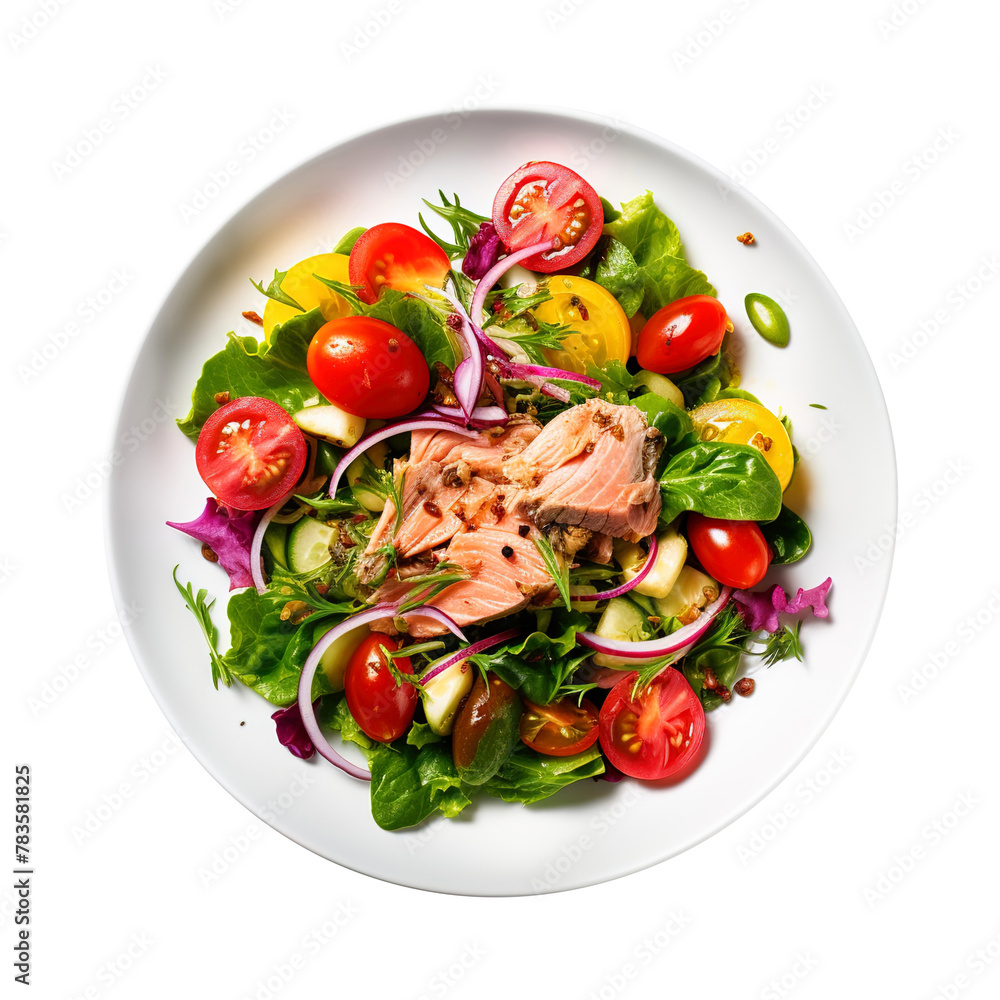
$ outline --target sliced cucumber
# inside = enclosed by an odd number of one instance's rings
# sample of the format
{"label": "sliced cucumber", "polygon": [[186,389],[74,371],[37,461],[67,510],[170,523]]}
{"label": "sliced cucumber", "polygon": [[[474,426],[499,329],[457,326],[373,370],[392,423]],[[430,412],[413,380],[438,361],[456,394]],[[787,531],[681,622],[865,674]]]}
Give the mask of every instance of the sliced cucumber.
{"label": "sliced cucumber", "polygon": [[685,405],[683,393],[671,380],[662,375],[644,370],[642,370],[634,378],[635,384],[644,385],[653,393],[668,400],[683,409]]}
{"label": "sliced cucumber", "polygon": [[312,517],[304,516],[292,526],[288,534],[287,549],[287,567],[296,573],[309,573],[331,560],[330,546],[338,539],[338,530]]}
{"label": "sliced cucumber", "polygon": [[[656,559],[648,574],[634,589],[635,593],[654,598],[665,598],[670,592],[687,558],[687,540],[673,528],[669,528],[657,537],[658,550]],[[616,542],[614,549],[615,557],[623,569],[622,578],[625,583],[637,576],[644,564],[645,550],[638,545],[627,542]]]}
{"label": "sliced cucumber", "polygon": [[288,569],[286,554],[286,548],[289,525],[271,522],[266,529],[264,536],[264,542],[273,561],[278,567]]}
{"label": "sliced cucumber", "polygon": [[356,444],[365,431],[365,418],[353,415],[332,404],[327,404],[307,407],[293,414],[293,420],[306,433],[329,442],[339,447],[349,448]]}
{"label": "sliced cucumber", "polygon": [[[428,724],[434,733],[444,736],[451,734],[459,707],[472,688],[475,670],[467,660],[462,660],[453,664],[424,684],[420,694]],[[434,668],[432,663],[427,670]]]}
{"label": "sliced cucumber", "polygon": [[[346,474],[346,481],[349,486],[356,487],[357,482],[363,476],[365,469],[371,467],[384,468],[384,463],[388,453],[388,446],[381,442],[374,445],[349,465]],[[380,512],[385,508],[385,499],[366,489],[356,488],[353,493],[358,502],[366,509],[373,512]]]}
{"label": "sliced cucumber", "polygon": [[[346,632],[333,642],[322,654],[319,661],[319,666],[323,671],[334,692],[344,690],[344,675],[350,658],[361,643],[370,633],[366,627],[359,627]],[[321,636],[335,626],[331,624],[317,627],[313,641],[318,641]]]}
{"label": "sliced cucumber", "polygon": [[[594,631],[601,638],[618,641],[642,641],[652,637],[652,629],[644,609],[628,598],[621,597],[612,599],[603,613]],[[597,666],[619,667],[630,662],[622,658],[597,652],[592,659]]]}
{"label": "sliced cucumber", "polygon": [[676,618],[683,624],[687,624],[697,618],[699,611],[718,597],[720,592],[719,584],[715,580],[691,566],[684,565],[673,587],[667,596],[656,601],[657,611],[663,619]]}

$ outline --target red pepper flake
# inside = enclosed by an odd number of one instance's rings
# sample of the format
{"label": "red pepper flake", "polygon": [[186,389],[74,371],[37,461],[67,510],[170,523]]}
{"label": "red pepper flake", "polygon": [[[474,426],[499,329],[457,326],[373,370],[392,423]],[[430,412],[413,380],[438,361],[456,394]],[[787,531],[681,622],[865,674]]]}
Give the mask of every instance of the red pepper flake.
{"label": "red pepper flake", "polygon": [[749,246],[755,244],[755,238],[752,232],[748,231],[736,237],[738,241],[745,246]]}
{"label": "red pepper flake", "polygon": [[753,678],[745,677],[736,682],[733,689],[737,694],[743,697],[748,697],[754,692],[755,686],[755,682]]}
{"label": "red pepper flake", "polygon": [[430,500],[425,500],[423,503],[423,509],[431,516],[435,518],[442,518],[442,513],[437,504]]}
{"label": "red pepper flake", "polygon": [[261,317],[255,310],[242,311],[242,316],[249,321],[257,325],[261,326],[265,325]]}
{"label": "red pepper flake", "polygon": [[589,312],[586,306],[578,296],[573,295],[570,300],[570,306],[577,308],[581,319],[585,322],[589,320]]}

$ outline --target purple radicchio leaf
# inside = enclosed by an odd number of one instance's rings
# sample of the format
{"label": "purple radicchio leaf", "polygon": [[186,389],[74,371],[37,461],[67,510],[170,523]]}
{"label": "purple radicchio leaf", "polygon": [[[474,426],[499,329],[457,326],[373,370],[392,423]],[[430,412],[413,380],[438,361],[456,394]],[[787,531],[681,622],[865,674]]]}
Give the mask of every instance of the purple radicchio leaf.
{"label": "purple radicchio leaf", "polygon": [[482,222],[477,232],[470,238],[469,247],[462,264],[462,271],[469,277],[477,281],[484,277],[487,273],[506,251],[492,222]]}
{"label": "purple radicchio leaf", "polygon": [[260,511],[245,511],[231,510],[220,505],[210,496],[202,514],[194,520],[186,523],[167,522],[168,526],[183,532],[208,545],[218,558],[219,565],[228,573],[230,581],[230,590],[254,586],[250,568],[250,548]]}
{"label": "purple radicchio leaf", "polygon": [[[315,748],[305,728],[298,704],[294,702],[288,707],[277,711],[270,716],[275,723],[278,741],[284,746],[295,756],[301,759],[309,759],[314,755]],[[318,701],[314,703],[314,710]]]}
{"label": "purple radicchio leaf", "polygon": [[774,634],[780,629],[779,613],[794,614],[810,608],[815,617],[826,618],[829,613],[825,603],[826,596],[832,585],[832,579],[829,578],[815,588],[807,590],[799,589],[795,596],[790,599],[779,585],[765,591],[736,591],[733,595],[748,629],[753,632],[764,631]]}

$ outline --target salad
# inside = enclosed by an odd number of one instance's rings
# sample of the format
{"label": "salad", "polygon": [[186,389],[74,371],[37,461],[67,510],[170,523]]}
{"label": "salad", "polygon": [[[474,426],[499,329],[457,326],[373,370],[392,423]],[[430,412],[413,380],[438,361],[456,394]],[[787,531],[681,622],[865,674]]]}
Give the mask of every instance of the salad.
{"label": "salad", "polygon": [[[798,462],[789,421],[742,388],[732,349],[734,326],[705,274],[688,264],[678,230],[646,191],[615,210],[579,174],[554,162],[529,162],[499,187],[489,217],[470,210],[455,196],[424,204],[452,230],[445,239],[419,214],[419,229],[394,221],[351,230],[331,252],[310,257],[254,286],[267,298],[263,313],[244,312],[263,336],[230,335],[221,350],[206,361],[180,429],[195,443],[196,468],[211,495],[195,521],[169,524],[202,542],[202,554],[228,574],[230,649],[221,652],[208,591],[173,579],[207,638],[214,685],[243,683],[273,704],[277,740],[300,759],[317,755],[370,786],[373,818],[385,830],[413,826],[438,813],[453,818],[478,795],[532,804],[579,780],[686,778],[703,759],[706,714],[755,690],[747,666],[802,656],[798,627],[808,614],[825,617],[830,580],[793,594],[761,584],[771,566],[796,562],[812,544],[809,528],[782,500]],[[752,327],[779,350],[789,342],[787,318],[772,298],[751,292],[745,304]]]}

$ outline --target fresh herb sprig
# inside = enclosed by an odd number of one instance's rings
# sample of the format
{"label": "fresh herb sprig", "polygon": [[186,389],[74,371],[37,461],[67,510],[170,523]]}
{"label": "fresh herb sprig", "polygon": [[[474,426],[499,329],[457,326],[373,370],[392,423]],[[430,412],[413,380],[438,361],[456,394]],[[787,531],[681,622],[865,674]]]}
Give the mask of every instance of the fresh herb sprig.
{"label": "fresh herb sprig", "polygon": [[217,691],[220,679],[226,688],[232,685],[233,676],[218,651],[218,630],[211,618],[211,611],[215,604],[215,598],[206,603],[207,590],[201,589],[195,595],[191,582],[184,585],[177,578],[178,564],[173,571],[173,580],[186,605],[196,619],[207,642],[212,666],[212,676],[213,684]]}
{"label": "fresh herb sprig", "polygon": [[488,217],[479,215],[462,206],[458,194],[453,194],[454,201],[449,201],[443,190],[438,190],[442,204],[439,206],[423,198],[424,204],[447,222],[452,230],[455,242],[450,242],[440,237],[429,228],[421,213],[417,216],[425,233],[447,253],[451,259],[465,255],[468,249],[469,240],[478,230],[481,223],[489,221]]}
{"label": "fresh herb sprig", "polygon": [[251,279],[251,284],[262,294],[280,303],[294,308],[305,313],[305,308],[289,295],[282,290],[282,283],[288,272],[275,269],[274,277],[267,288],[263,288],[263,281],[255,282]]}

